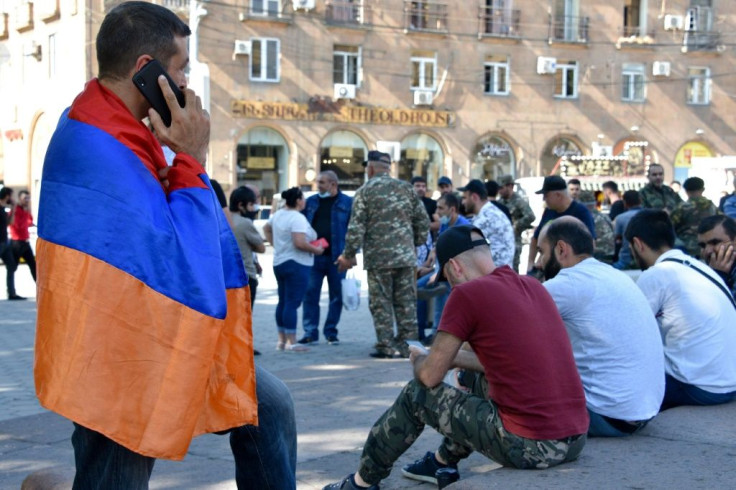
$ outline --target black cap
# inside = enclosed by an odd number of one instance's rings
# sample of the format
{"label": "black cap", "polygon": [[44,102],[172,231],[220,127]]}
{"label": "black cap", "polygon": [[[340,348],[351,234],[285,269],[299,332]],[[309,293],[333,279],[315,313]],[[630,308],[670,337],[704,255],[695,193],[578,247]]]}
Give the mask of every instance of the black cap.
{"label": "black cap", "polygon": [[558,176],[548,176],[544,178],[543,186],[541,190],[534,192],[537,194],[543,194],[547,192],[563,190],[567,189],[567,185],[565,181],[562,177]]}
{"label": "black cap", "polygon": [[464,187],[458,188],[458,191],[464,192],[465,191],[481,195],[487,195],[486,187],[482,181],[478,179],[474,179],[470,181]]}
{"label": "black cap", "polygon": [[368,152],[367,160],[362,163],[365,168],[369,162],[380,162],[389,165],[391,164],[391,156],[387,153],[382,152],[373,150]]}
{"label": "black cap", "polygon": [[446,281],[444,274],[444,266],[449,260],[466,251],[482,245],[489,247],[488,243],[485,238],[473,240],[471,236],[471,232],[475,232],[479,234],[483,237],[482,231],[477,227],[470,225],[457,225],[449,228],[440,234],[436,246],[436,254],[439,264],[439,272],[436,281]]}
{"label": "black cap", "polygon": [[445,185],[452,185],[452,181],[449,177],[445,176],[441,176],[438,180],[438,186]]}

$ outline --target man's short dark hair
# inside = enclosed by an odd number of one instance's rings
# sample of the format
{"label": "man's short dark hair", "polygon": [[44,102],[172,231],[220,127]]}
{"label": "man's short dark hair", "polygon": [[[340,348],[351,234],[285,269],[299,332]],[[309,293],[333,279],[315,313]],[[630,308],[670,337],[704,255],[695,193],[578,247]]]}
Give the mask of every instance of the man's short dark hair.
{"label": "man's short dark hair", "polygon": [[545,238],[554,246],[557,242],[562,241],[570,245],[575,255],[593,255],[594,251],[594,240],[590,232],[584,224],[579,220],[575,218],[573,219],[555,220],[551,221],[547,228]]}
{"label": "man's short dark hair", "polygon": [[657,167],[663,168],[664,167],[660,164],[656,163],[651,163],[648,168],[647,171],[647,176],[649,176],[651,172],[652,167],[658,166]]}
{"label": "man's short dark hair", "polygon": [[239,212],[239,204],[243,203],[244,207],[251,203],[256,203],[256,196],[252,189],[245,186],[240,186],[234,190],[231,194],[229,204],[229,210],[233,212]]}
{"label": "man's short dark hair", "polygon": [[651,209],[643,209],[632,217],[625,231],[625,238],[628,242],[632,242],[635,237],[640,239],[643,243],[653,250],[659,250],[665,247],[673,248],[675,241],[675,232],[671,221],[667,213],[663,210]]}
{"label": "man's short dark hair", "polygon": [[424,177],[420,176],[413,176],[410,181],[411,185],[413,185],[418,182],[427,184],[426,183],[426,179]]}
{"label": "man's short dark hair", "polygon": [[691,177],[686,179],[682,185],[685,190],[691,192],[693,191],[704,190],[704,180],[698,177]]}
{"label": "man's short dark hair", "polygon": [[610,180],[603,183],[602,186],[603,189],[610,189],[613,193],[618,193],[618,185],[615,181]]}
{"label": "man's short dark hair", "polygon": [[703,234],[708,232],[720,225],[722,225],[730,240],[736,239],[736,220],[725,215],[714,215],[702,219],[698,227],[697,232],[699,234]]}
{"label": "man's short dark hair", "polygon": [[500,186],[499,185],[495,180],[490,180],[485,182],[485,185],[487,193],[489,197],[496,197]]}
{"label": "man's short dark hair", "polygon": [[568,187],[571,183],[572,184],[580,186],[581,184],[580,180],[576,178],[571,178],[573,179],[569,179],[567,183],[568,183]]}
{"label": "man's short dark hair", "polygon": [[171,59],[177,52],[177,46],[174,41],[175,36],[187,37],[191,34],[189,27],[173,12],[161,6],[141,1],[124,2],[115,7],[105,16],[96,39],[97,58],[99,67],[99,77],[120,80],[126,78],[134,67],[137,59],[142,55],[147,54],[159,60],[164,67],[168,67]]}
{"label": "man's short dark hair", "polygon": [[6,186],[1,189],[0,190],[0,199],[4,199],[13,193],[13,189],[9,187]]}
{"label": "man's short dark hair", "polygon": [[623,195],[622,198],[626,206],[631,207],[637,206],[641,204],[641,198],[639,192],[635,190],[626,190]]}
{"label": "man's short dark hair", "polygon": [[454,193],[448,193],[442,196],[441,196],[439,200],[443,200],[448,208],[453,208],[459,211],[460,205],[460,200]]}

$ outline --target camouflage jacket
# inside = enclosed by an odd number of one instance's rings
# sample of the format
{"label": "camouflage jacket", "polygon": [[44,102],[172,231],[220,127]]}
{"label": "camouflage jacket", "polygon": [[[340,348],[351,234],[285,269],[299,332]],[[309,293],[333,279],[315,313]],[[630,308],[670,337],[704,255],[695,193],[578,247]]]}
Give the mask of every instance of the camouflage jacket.
{"label": "camouflage jacket", "polygon": [[350,260],[362,245],[363,250],[364,269],[411,267],[416,265],[416,247],[425,243],[429,229],[429,218],[422,202],[409,183],[392,178],[388,174],[382,173],[373,177],[356,191],[347,232],[345,249],[343,255]]}
{"label": "camouflage jacket", "polygon": [[609,217],[597,210],[592,211],[596,234],[594,258],[600,261],[611,264],[615,251],[615,235],[613,225]]}
{"label": "camouflage jacket", "polygon": [[706,217],[714,215],[718,212],[716,206],[707,198],[701,196],[697,197],[689,198],[687,202],[680,204],[670,215],[678,241],[678,245],[682,246],[688,254],[698,258],[700,250],[697,241],[697,231],[700,221]]}
{"label": "camouflage jacket", "polygon": [[680,196],[669,187],[663,184],[660,189],[656,189],[652,184],[648,184],[639,190],[642,207],[645,208],[665,209],[670,213],[681,203],[683,202]]}
{"label": "camouflage jacket", "polygon": [[514,192],[508,200],[501,198],[497,200],[509,208],[512,217],[515,236],[520,237],[523,231],[532,227],[532,224],[535,219],[535,216],[527,200],[522,197],[518,193]]}
{"label": "camouflage jacket", "polygon": [[480,229],[490,245],[492,257],[495,265],[499,267],[505,265],[513,266],[513,261],[515,249],[515,240],[511,223],[503,212],[497,207],[490,202],[486,202],[479,212],[472,220],[472,224]]}

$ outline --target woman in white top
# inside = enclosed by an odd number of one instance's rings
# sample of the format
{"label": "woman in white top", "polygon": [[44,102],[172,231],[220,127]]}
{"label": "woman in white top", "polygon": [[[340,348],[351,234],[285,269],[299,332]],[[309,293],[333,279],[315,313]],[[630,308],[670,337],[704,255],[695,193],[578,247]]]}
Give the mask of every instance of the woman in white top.
{"label": "woman in white top", "polygon": [[278,304],[276,310],[276,322],[278,330],[278,340],[277,349],[289,351],[304,351],[309,349],[296,342],[297,310],[301,304],[307,287],[310,268],[314,261],[313,256],[323,254],[323,248],[309,243],[317,239],[317,235],[301,211],[305,205],[303,193],[299,188],[294,187],[280,193],[286,206],[274,214],[264,228],[265,235],[274,248],[273,267],[278,286]]}

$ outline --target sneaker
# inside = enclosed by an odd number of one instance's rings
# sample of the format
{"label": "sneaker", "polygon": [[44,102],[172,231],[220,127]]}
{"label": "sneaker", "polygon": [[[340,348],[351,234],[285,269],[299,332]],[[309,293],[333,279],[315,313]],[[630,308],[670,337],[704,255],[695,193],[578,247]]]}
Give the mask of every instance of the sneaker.
{"label": "sneaker", "polygon": [[337,336],[329,336],[331,337],[327,337],[327,344],[330,345],[339,345],[340,342]]}
{"label": "sneaker", "polygon": [[318,341],[309,336],[304,335],[304,337],[299,340],[298,339],[298,344],[305,345],[317,345]]}
{"label": "sneaker", "polygon": [[26,300],[26,298],[18,295],[16,294],[12,295],[11,294],[8,298],[8,300]]}
{"label": "sneaker", "polygon": [[436,471],[440,469],[449,467],[456,469],[456,465],[442,465],[436,460],[433,452],[427,452],[424,457],[402,468],[402,475],[408,478],[420,481],[432,483],[437,485]]}
{"label": "sneaker", "polygon": [[369,487],[360,487],[353,483],[353,474],[350,474],[341,481],[324,486],[322,490],[380,490],[379,485],[373,485]]}

